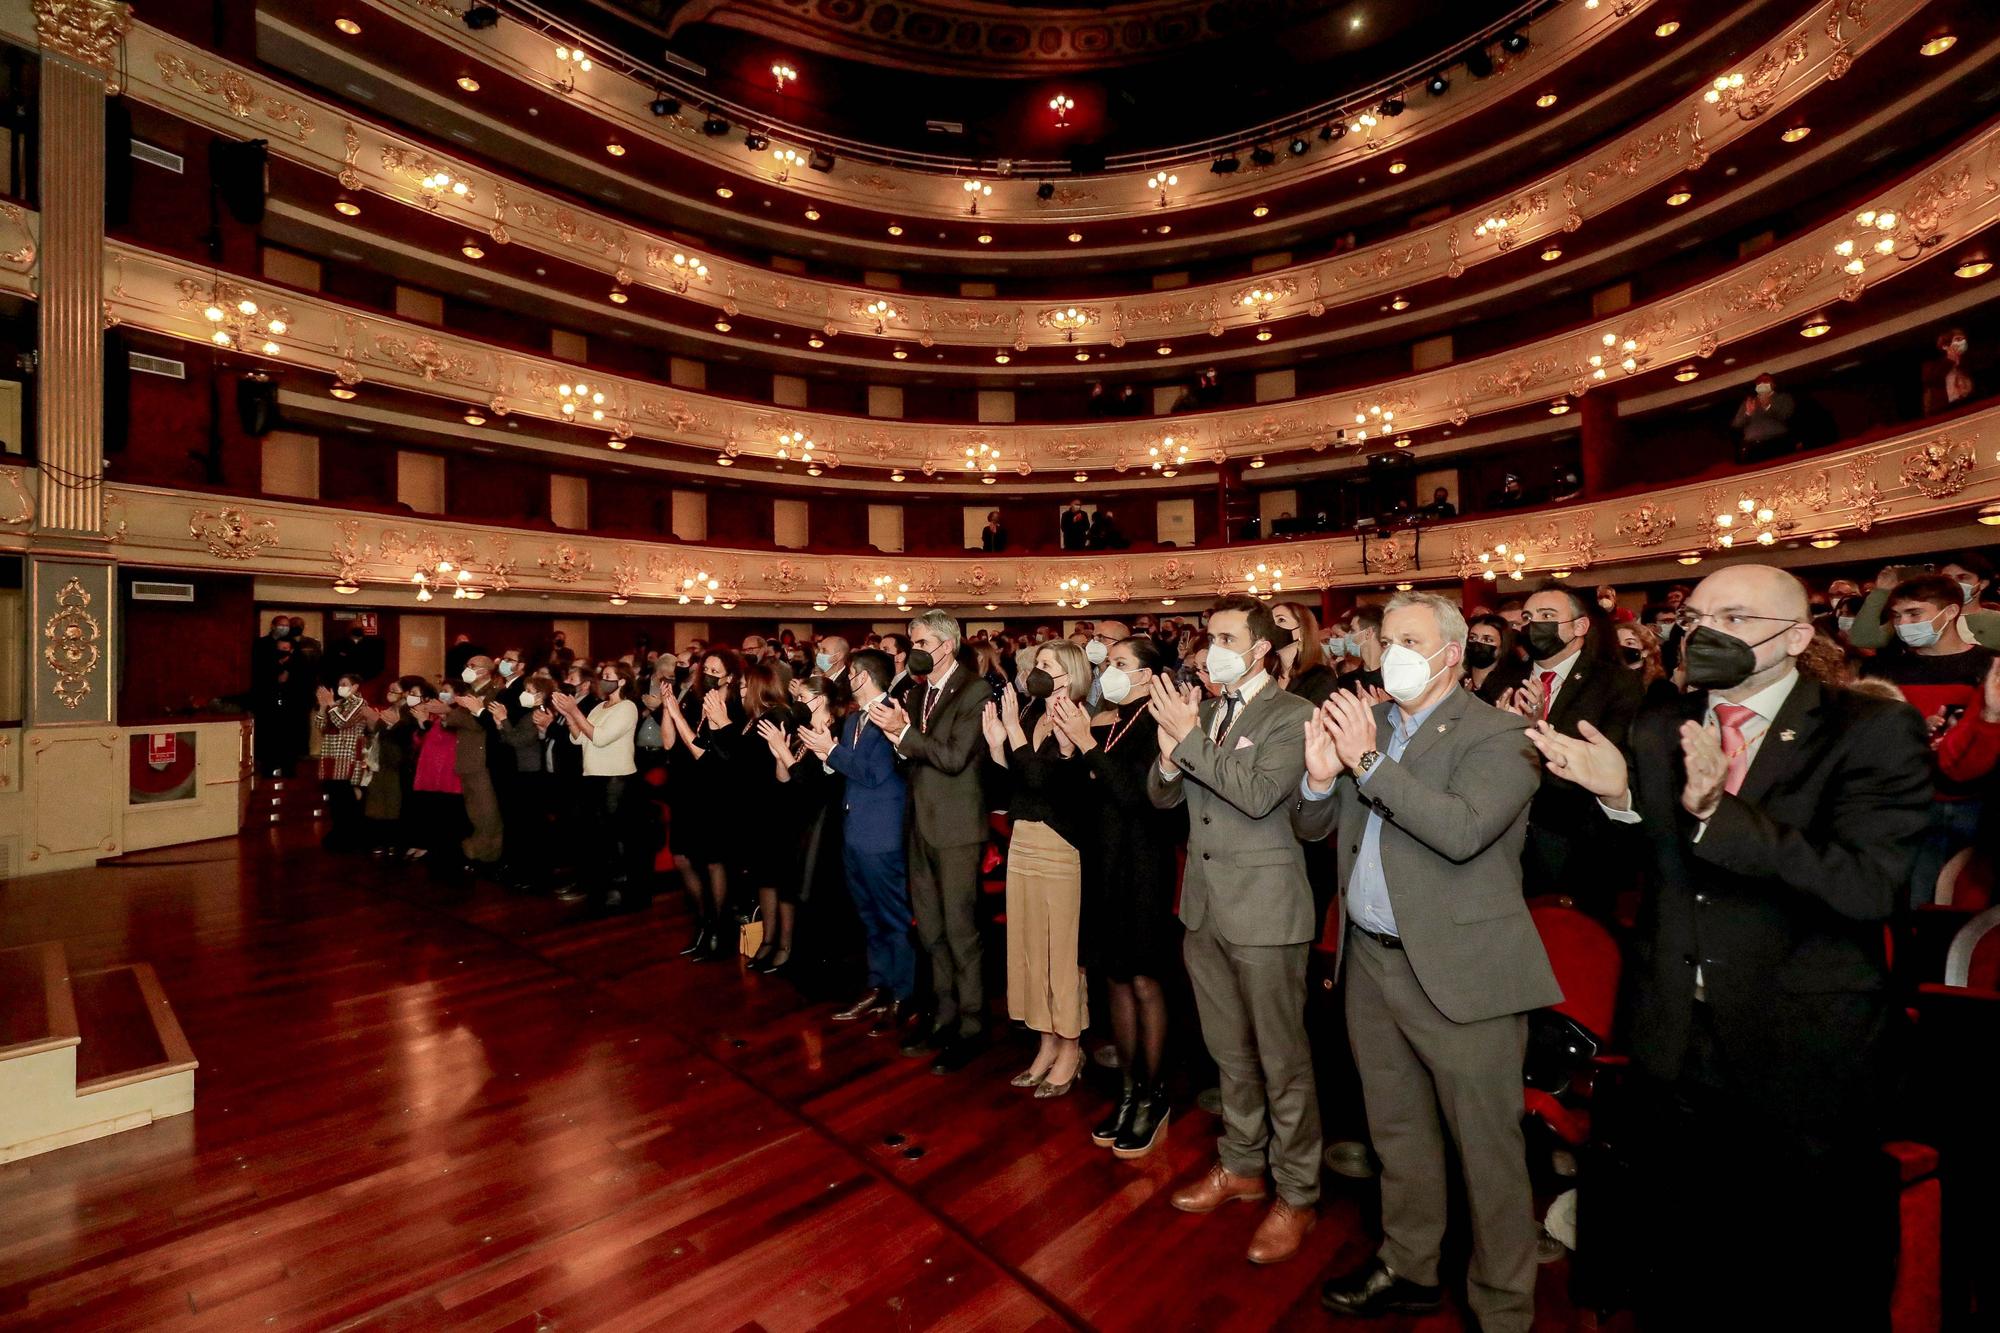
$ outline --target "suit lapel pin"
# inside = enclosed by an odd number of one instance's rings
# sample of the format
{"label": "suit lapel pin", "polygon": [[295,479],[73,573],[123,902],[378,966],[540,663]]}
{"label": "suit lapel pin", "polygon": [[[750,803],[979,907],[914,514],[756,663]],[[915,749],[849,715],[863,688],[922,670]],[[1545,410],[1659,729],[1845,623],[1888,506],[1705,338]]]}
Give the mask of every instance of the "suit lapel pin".
{"label": "suit lapel pin", "polygon": [[1793,729],[1785,729],[1779,733],[1779,739],[1783,742],[1789,742],[1795,739],[1796,733]]}
{"label": "suit lapel pin", "polygon": [[1448,724],[1444,723],[1438,724],[1436,729],[1439,734],[1444,734],[1448,729]]}

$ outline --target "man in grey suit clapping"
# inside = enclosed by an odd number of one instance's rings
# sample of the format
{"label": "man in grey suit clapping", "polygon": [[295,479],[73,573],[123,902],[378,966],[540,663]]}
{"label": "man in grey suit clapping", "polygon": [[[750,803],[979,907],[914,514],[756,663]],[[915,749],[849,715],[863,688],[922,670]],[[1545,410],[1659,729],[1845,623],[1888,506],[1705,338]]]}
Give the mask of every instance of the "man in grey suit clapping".
{"label": "man in grey suit clapping", "polygon": [[1279,1193],[1246,1253],[1254,1263],[1275,1263],[1294,1255],[1315,1218],[1321,1145],[1317,1099],[1303,1018],[1307,951],[1318,930],[1301,845],[1292,832],[1289,810],[1304,771],[1304,728],[1312,705],[1280,687],[1267,668],[1277,630],[1269,606],[1250,596],[1219,600],[1209,616],[1208,673],[1223,693],[1207,701],[1156,676],[1150,707],[1158,726],[1160,761],[1149,771],[1149,795],[1160,808],[1187,803],[1190,832],[1179,914],[1188,931],[1183,946],[1206,1046],[1219,1067],[1223,1112],[1219,1159],[1202,1179],[1175,1192],[1171,1203],[1182,1211],[1206,1213],[1232,1200],[1262,1202],[1267,1164]]}
{"label": "man in grey suit clapping", "polygon": [[1434,594],[1407,593],[1391,599],[1383,619],[1383,686],[1394,702],[1375,706],[1339,691],[1310,719],[1305,740],[1306,772],[1292,809],[1300,838],[1334,834],[1347,928],[1340,963],[1347,970],[1346,1013],[1375,1151],[1382,1160],[1383,1246],[1362,1269],[1323,1286],[1323,1306],[1350,1315],[1424,1312],[1440,1305],[1439,1252],[1446,1221],[1445,1140],[1447,1128],[1461,1160],[1473,1230],[1468,1301],[1484,1333],[1526,1333],[1532,1321],[1537,1239],[1521,1124],[1526,1012],[1563,998],[1521,893],[1521,857],[1528,807],[1539,783],[1539,764],[1521,721],[1459,688],[1467,626],[1457,606]]}

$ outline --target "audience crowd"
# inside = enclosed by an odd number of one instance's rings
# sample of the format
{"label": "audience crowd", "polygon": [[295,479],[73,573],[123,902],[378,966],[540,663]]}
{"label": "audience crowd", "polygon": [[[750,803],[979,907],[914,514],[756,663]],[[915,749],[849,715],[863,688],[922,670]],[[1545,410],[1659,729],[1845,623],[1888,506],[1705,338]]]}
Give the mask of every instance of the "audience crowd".
{"label": "audience crowd", "polygon": [[[1637,596],[1554,581],[1483,607],[1413,592],[1319,623],[1317,606],[1228,596],[1204,613],[968,635],[943,611],[864,639],[745,636],[588,660],[562,642],[452,645],[445,676],[380,680],[381,646],[358,632],[325,649],[285,616],[256,645],[259,766],[284,773],[310,748],[327,801],[330,845],[613,911],[637,911],[677,885],[695,925],[683,955],[775,976],[847,979],[853,997],[832,1013],[952,1075],[989,1045],[988,977],[1005,977],[1004,1013],[1038,1038],[1012,1085],[1044,1100],[1069,1094],[1093,1060],[1084,1038],[1103,1033],[1121,1084],[1090,1136],[1121,1159],[1153,1152],[1189,1087],[1220,1087],[1216,1163],[1170,1200],[1186,1212],[1270,1200],[1247,1258],[1284,1261],[1314,1223],[1326,1127],[1382,1177],[1381,1250],[1322,1291],[1328,1309],[1362,1315],[1435,1309],[1452,1161],[1473,1227],[1466,1298],[1486,1330],[1529,1327],[1538,1237],[1520,1112],[1530,1015],[1563,999],[1527,903],[1566,899],[1625,943],[1633,1075],[1622,1181],[1644,1201],[1632,1209],[1630,1298],[1664,1327],[1684,1327],[1724,1291],[1802,1327],[1887,1327],[1883,1195],[1861,1163],[1879,1140],[1889,1022],[1881,923],[1934,895],[1994,833],[2000,738],[2000,606],[1987,560],[1965,553],[1812,590],[1777,568],[1735,564],[1699,583]],[[1762,1134],[1768,1170],[1734,1177],[1722,1132]],[[1339,989],[1345,1016],[1308,1003],[1308,973]],[[1744,404],[1779,425],[1782,401]]]}

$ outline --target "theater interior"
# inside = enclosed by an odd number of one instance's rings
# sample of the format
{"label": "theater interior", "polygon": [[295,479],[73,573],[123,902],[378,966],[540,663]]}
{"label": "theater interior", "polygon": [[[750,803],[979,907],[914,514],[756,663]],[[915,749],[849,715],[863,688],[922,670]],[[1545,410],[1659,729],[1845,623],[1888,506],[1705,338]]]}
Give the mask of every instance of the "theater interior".
{"label": "theater interior", "polygon": [[[871,641],[936,608],[997,639],[1094,620],[1189,619],[1231,593],[1304,603],[1327,628],[1411,589],[1488,610],[1548,578],[1610,588],[1626,613],[1739,561],[1781,565],[1818,591],[2000,543],[2000,24],[1988,0],[784,0],[0,0],[0,1048],[0,1329],[1287,1329],[1331,1327],[1319,1283],[1374,1253],[1377,1180],[1332,1167],[1300,1258],[1246,1266],[1252,1209],[1202,1223],[1160,1200],[1211,1159],[1215,1116],[1191,1013],[1170,1136],[1143,1161],[1113,1161],[1084,1132],[1115,1091],[1031,1104],[1006,1096],[1007,1050],[943,1081],[828,1011],[855,982],[831,963],[784,978],[689,963],[679,885],[622,914],[320,846],[328,814],[310,767],[263,763],[262,637],[275,616],[320,645],[369,644],[360,690],[458,671],[457,647],[565,644],[585,661],[761,639]],[[1909,1021],[1906,1112],[1885,1151],[1900,1174],[1896,1333],[1992,1326],[1999,1170],[1978,1071],[2000,1047],[2000,942],[1991,845],[1955,863],[1956,892],[1897,918],[1889,946]],[[1553,1230],[1536,1285],[1535,1329],[1637,1328]],[[1529,1129],[1539,1210],[1590,1164],[1588,1110],[1566,1101]],[[979,895],[984,930],[1003,928],[1002,816]],[[1305,998],[1316,1041],[1345,1042],[1328,975]],[[1460,1295],[1394,1329],[1477,1328]],[[1744,426],[1764,379],[1790,404],[1774,434]]]}

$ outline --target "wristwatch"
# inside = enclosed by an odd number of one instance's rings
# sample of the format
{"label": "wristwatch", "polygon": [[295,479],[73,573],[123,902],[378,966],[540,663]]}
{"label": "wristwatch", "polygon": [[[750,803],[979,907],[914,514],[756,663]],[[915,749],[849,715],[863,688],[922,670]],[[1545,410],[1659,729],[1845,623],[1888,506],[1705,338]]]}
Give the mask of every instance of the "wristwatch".
{"label": "wristwatch", "polygon": [[1354,773],[1357,778],[1364,777],[1380,759],[1379,752],[1371,749],[1359,757],[1354,766]]}

